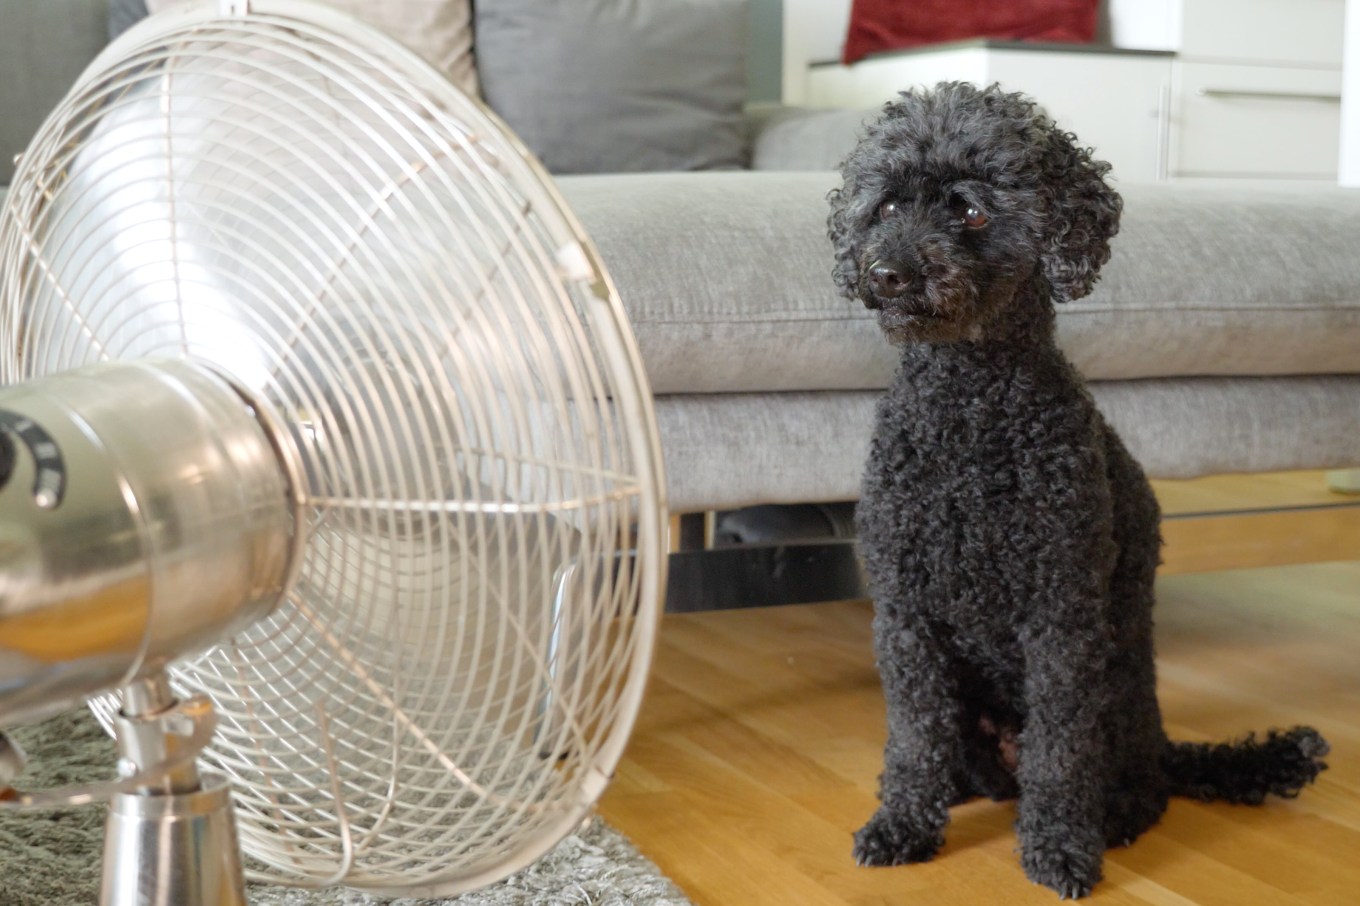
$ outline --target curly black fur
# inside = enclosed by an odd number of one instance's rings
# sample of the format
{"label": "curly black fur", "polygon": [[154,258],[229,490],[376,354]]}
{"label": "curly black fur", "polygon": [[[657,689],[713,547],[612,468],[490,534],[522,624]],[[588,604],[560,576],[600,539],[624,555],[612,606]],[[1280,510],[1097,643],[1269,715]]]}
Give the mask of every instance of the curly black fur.
{"label": "curly black fur", "polygon": [[1163,769],[1171,779],[1171,794],[1205,801],[1227,801],[1239,804],[1259,805],[1268,793],[1285,798],[1295,798],[1303,785],[1312,781],[1326,765],[1318,760],[1328,752],[1327,742],[1312,728],[1298,727],[1284,732],[1270,729],[1262,742],[1250,733],[1241,741],[1212,745],[1170,742],[1163,754]]}
{"label": "curly black fur", "polygon": [[854,838],[857,861],[879,865],[928,860],[940,847],[950,805],[977,795],[1019,799],[1018,831],[1026,873],[1065,897],[1086,895],[1099,879],[1105,847],[1130,842],[1161,817],[1170,794],[1255,803],[1268,793],[1292,796],[1324,767],[1325,742],[1309,728],[1221,747],[1167,742],[1156,699],[1152,631],[1153,581],[1160,550],[1158,507],[1142,470],[1095,408],[1079,376],[1055,345],[1053,305],[1090,292],[1117,230],[1122,201],[1104,180],[1109,169],[1020,95],[950,82],[890,103],[843,165],[843,186],[830,194],[829,232],[836,250],[835,282],[844,294],[878,312],[880,327],[902,350],[902,363],[879,410],[856,521],[875,603],[875,649],[887,699],[889,731],[878,811]]}

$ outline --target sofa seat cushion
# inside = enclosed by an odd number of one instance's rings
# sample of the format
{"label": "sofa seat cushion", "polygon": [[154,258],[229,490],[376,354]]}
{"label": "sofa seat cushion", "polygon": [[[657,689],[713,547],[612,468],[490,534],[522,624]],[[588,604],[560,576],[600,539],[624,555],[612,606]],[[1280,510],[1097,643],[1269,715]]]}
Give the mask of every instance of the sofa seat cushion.
{"label": "sofa seat cushion", "polygon": [[[827,192],[839,182],[835,173],[743,172],[560,177],[559,187],[598,246],[631,318],[655,393],[696,393],[874,389],[886,387],[898,358],[882,338],[869,311],[837,295],[831,283],[831,247],[826,235]],[[1100,282],[1089,297],[1060,307],[1059,340],[1078,367],[1092,381],[1154,377],[1360,373],[1360,192],[1348,190],[1235,189],[1126,184],[1123,226]]]}
{"label": "sofa seat cushion", "polygon": [[1059,311],[1060,338],[1076,364],[1092,379],[1204,375],[1256,375],[1360,373],[1360,191],[1332,187],[1247,189],[1206,187],[1121,185],[1125,201],[1124,225],[1112,244],[1113,254],[1093,294]]}

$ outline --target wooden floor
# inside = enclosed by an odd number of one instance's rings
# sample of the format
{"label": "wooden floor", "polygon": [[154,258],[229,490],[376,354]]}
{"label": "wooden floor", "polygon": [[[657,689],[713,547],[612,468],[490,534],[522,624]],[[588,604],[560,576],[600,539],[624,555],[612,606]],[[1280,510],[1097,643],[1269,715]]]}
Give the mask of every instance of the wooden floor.
{"label": "wooden floor", "polygon": [[[851,833],[871,814],[885,731],[882,698],[870,651],[870,607],[865,601],[672,616],[665,620],[649,695],[617,778],[602,802],[601,810],[701,906],[834,906],[838,904],[1053,904],[1057,896],[1026,881],[1016,859],[1011,805],[978,801],[955,809],[944,850],[932,863],[888,869],[859,869],[850,858]],[[1130,847],[1109,853],[1103,882],[1089,901],[1098,904],[1360,904],[1360,560],[1167,576],[1160,581],[1157,629],[1161,701],[1168,730],[1179,739],[1222,739],[1244,731],[1301,722],[1317,726],[1332,743],[1331,768],[1300,799],[1253,808],[1174,801],[1162,822]],[[1261,509],[1292,500],[1261,502],[1262,489],[1244,484],[1213,506]],[[1220,489],[1178,485],[1158,488],[1168,513],[1188,496],[1188,511],[1201,512],[1195,496]]]}

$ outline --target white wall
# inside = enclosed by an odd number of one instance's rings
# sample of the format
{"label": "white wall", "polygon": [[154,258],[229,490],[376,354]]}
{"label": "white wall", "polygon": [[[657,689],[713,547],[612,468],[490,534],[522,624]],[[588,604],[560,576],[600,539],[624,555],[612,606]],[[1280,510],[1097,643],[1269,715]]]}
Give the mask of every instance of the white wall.
{"label": "white wall", "polygon": [[784,0],[782,79],[785,103],[799,104],[803,102],[805,95],[804,81],[808,63],[839,59],[849,22],[851,0]]}
{"label": "white wall", "polygon": [[1360,187],[1360,0],[1346,0],[1345,26],[1344,30],[1340,145],[1338,182],[1345,186]]}
{"label": "white wall", "polygon": [[1100,15],[1102,26],[1108,25],[1108,39],[1113,46],[1134,49],[1157,50],[1175,50],[1180,47],[1181,31],[1181,0],[1105,0]]}

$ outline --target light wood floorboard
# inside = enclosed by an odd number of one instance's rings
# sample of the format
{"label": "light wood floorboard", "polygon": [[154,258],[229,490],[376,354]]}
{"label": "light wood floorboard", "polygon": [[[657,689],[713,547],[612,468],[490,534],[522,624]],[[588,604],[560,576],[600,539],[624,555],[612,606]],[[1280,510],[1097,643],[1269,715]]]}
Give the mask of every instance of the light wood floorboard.
{"label": "light wood floorboard", "polygon": [[1360,495],[1339,493],[1328,488],[1327,473],[1320,471],[1290,471],[1264,474],[1228,474],[1189,480],[1156,480],[1152,482],[1164,514],[1174,516],[1196,513],[1221,512],[1248,509],[1273,509],[1319,505],[1360,505]]}
{"label": "light wood floorboard", "polygon": [[1253,475],[1225,475],[1186,481],[1154,481],[1164,515],[1162,533],[1164,541],[1162,575],[1340,560],[1360,556],[1360,495],[1339,493],[1329,489],[1325,472],[1300,471]]}
{"label": "light wood floorboard", "polygon": [[[882,696],[870,649],[870,606],[866,601],[669,616],[663,624],[653,677],[637,730],[600,810],[680,885],[698,906],[834,906],[838,904],[1053,904],[1056,896],[1027,882],[1016,858],[1012,805],[978,801],[955,809],[945,849],[932,863],[889,869],[859,869],[850,858],[850,835],[872,811],[885,731]],[[1226,739],[1251,729],[1310,722],[1332,742],[1331,770],[1299,798],[1256,808],[1174,801],[1163,821],[1128,848],[1110,852],[1092,904],[1313,904],[1329,906],[1360,902],[1360,560],[1172,576],[1160,580],[1157,630],[1161,700],[1168,729],[1178,739]]]}

